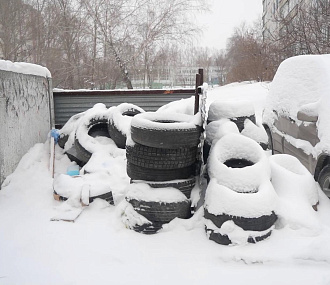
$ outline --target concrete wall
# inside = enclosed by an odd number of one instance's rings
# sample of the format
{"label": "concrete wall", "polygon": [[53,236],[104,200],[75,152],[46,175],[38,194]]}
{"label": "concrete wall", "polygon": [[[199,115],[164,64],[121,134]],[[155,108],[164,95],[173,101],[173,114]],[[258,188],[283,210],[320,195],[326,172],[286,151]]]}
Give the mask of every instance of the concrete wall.
{"label": "concrete wall", "polygon": [[9,71],[0,70],[0,186],[7,176],[13,172],[23,155],[35,144],[39,142],[45,142],[48,134],[51,128],[51,104],[52,97],[50,85],[52,81],[46,77],[17,73]]}

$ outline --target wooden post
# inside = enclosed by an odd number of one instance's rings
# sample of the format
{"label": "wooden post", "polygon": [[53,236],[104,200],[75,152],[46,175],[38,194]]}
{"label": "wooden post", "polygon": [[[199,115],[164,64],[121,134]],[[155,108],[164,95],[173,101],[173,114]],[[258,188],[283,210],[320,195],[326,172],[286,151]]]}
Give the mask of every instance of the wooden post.
{"label": "wooden post", "polygon": [[198,72],[200,75],[200,80],[199,84],[200,86],[203,85],[204,82],[203,69],[199,69]]}
{"label": "wooden post", "polygon": [[199,109],[199,89],[198,91],[200,84],[199,85],[200,81],[200,74],[196,74],[195,92],[195,101],[194,114],[198,113]]}
{"label": "wooden post", "polygon": [[199,110],[199,93],[201,93],[201,90],[199,90],[199,86],[203,85],[203,69],[199,69],[198,72],[198,74],[196,74],[196,78],[195,95],[195,105],[194,114],[196,114]]}

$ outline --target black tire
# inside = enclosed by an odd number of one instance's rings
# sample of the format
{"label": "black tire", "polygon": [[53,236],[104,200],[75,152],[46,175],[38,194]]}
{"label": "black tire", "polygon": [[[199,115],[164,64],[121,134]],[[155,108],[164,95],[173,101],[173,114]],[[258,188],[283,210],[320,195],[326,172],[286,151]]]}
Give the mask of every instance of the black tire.
{"label": "black tire", "polygon": [[189,147],[193,147],[198,145],[201,132],[201,128],[197,126],[195,129],[187,130],[162,130],[144,129],[133,126],[131,127],[132,137],[133,141],[147,146],[158,148],[164,148],[168,149],[173,148],[178,148],[187,146]]}
{"label": "black tire", "polygon": [[222,235],[219,233],[215,233],[214,230],[210,229],[209,230],[206,226],[205,229],[207,236],[208,234],[209,239],[219,244],[224,245],[230,245],[231,243],[231,241],[227,235]]}
{"label": "black tire", "polygon": [[93,120],[90,124],[88,132],[88,135],[92,137],[102,136],[110,138],[110,136],[108,130],[108,121],[104,119],[102,120]]}
{"label": "black tire", "polygon": [[58,145],[63,149],[64,149],[65,145],[68,140],[69,136],[68,134],[63,134],[65,133],[61,134],[58,140]]}
{"label": "black tire", "polygon": [[[228,236],[226,235],[222,235],[219,233],[214,232],[214,231],[215,230],[209,229],[206,227],[205,226],[205,230],[210,240],[222,245],[229,245],[232,243]],[[250,243],[254,243],[259,242],[266,239],[267,238],[271,235],[272,231],[270,231],[266,233],[266,234],[254,237],[248,237],[247,242]]]}
{"label": "black tire", "polygon": [[164,188],[171,187],[177,189],[183,193],[189,200],[190,198],[192,189],[194,188],[196,182],[196,178],[194,177],[192,177],[187,179],[179,181],[171,181],[155,183],[148,181],[145,182],[151,187],[154,188]]}
{"label": "black tire", "polygon": [[[257,218],[252,218],[233,216],[225,214],[217,215],[208,212],[207,209],[204,209],[204,217],[209,220],[213,222],[218,228],[221,228],[222,224],[226,222],[231,220],[232,221],[238,226],[247,231],[263,231],[267,230],[273,226],[277,219],[277,216],[273,211],[271,215],[263,215]],[[245,194],[248,195],[250,194]]]}
{"label": "black tire", "polygon": [[330,198],[330,165],[326,165],[320,172],[319,176],[318,177],[318,182],[321,188],[327,197]]}
{"label": "black tire", "polygon": [[183,168],[177,169],[158,169],[146,168],[135,165],[127,161],[127,173],[129,177],[133,180],[159,181],[167,181],[179,179],[186,179],[190,177],[195,175],[196,165],[194,164]]}
{"label": "black tire", "polygon": [[204,141],[203,150],[203,160],[205,165],[207,163],[207,159],[208,159],[211,147],[211,145],[206,141]]}
{"label": "black tire", "polygon": [[164,223],[160,222],[150,222],[150,224],[148,223],[140,225],[134,225],[132,228],[134,231],[148,235],[152,234],[156,234],[159,230],[161,230]]}
{"label": "black tire", "polygon": [[272,155],[274,154],[273,143],[273,142],[272,136],[270,128],[266,125],[263,125],[268,137],[268,143],[265,149],[263,146],[262,146],[264,150],[268,150],[266,149],[270,150]]}
{"label": "black tire", "polygon": [[127,139],[126,135],[122,134],[118,129],[113,122],[109,121],[108,127],[108,131],[112,139],[113,139],[119,149],[120,148],[125,149],[126,143],[126,139]]}
{"label": "black tire", "polygon": [[[145,114],[138,115],[133,118],[131,128],[131,136],[133,141],[143,145],[157,148],[174,149],[184,147],[194,147],[198,145],[200,141],[200,138],[202,127],[191,124],[187,125],[189,121],[188,119],[190,116],[181,114],[177,114],[179,119],[172,118],[167,115],[155,113],[155,118],[151,116],[147,116],[141,117],[144,115],[152,115],[149,113],[143,113]],[[170,124],[183,125],[179,128],[171,128]],[[144,121],[151,122],[145,126]],[[158,115],[160,119],[155,119]]]}
{"label": "black tire", "polygon": [[[111,138],[113,139],[119,149],[120,148],[125,149],[127,136],[125,135],[127,134],[122,133],[118,127],[118,124],[122,123],[112,118],[110,118],[108,125],[108,131],[110,135]],[[115,108],[120,110],[121,117],[124,116],[133,117],[138,114],[139,114],[144,111],[141,108],[140,111],[136,105],[136,109],[134,106],[135,105],[124,103],[122,106],[125,108],[121,108],[121,104]]]}
{"label": "black tire", "polygon": [[87,163],[92,155],[92,154],[83,147],[80,142],[76,137],[75,140],[74,146],[76,150],[77,155],[82,163],[83,165]]}
{"label": "black tire", "polygon": [[[99,195],[91,197],[89,197],[89,203],[91,203],[96,199],[102,199],[108,202],[109,204],[114,205],[113,194],[112,196],[112,191]],[[54,189],[54,199],[56,196],[56,200],[63,201],[65,201],[69,198],[59,195]]]}
{"label": "black tire", "polygon": [[160,169],[174,169],[183,168],[191,165],[196,162],[197,147],[187,148],[169,149],[157,148],[146,146],[137,143],[132,146],[126,146],[126,151],[127,161],[135,165],[147,168]]}
{"label": "black tire", "polygon": [[246,119],[247,119],[251,120],[254,124],[256,123],[256,119],[254,114],[250,116],[245,116],[234,118],[230,118],[230,120],[236,124],[239,130],[240,133],[244,128],[244,123]]}
{"label": "black tire", "polygon": [[167,223],[176,218],[187,219],[191,217],[191,204],[189,200],[184,201],[180,202],[166,203],[161,202],[145,201],[131,199],[125,198],[133,207],[136,212],[143,216],[147,219],[152,222],[156,222]]}
{"label": "black tire", "polygon": [[[108,132],[108,119],[106,118],[92,118],[87,125],[87,130],[88,136],[95,138],[95,137],[100,136],[108,137],[109,138],[110,136]],[[82,140],[78,137],[76,135],[75,139],[74,144],[76,150],[77,156],[85,165],[87,163],[92,155],[93,154],[84,147],[84,140]]]}
{"label": "black tire", "polygon": [[77,152],[75,145],[74,145],[64,153],[69,157],[67,158],[71,159],[69,160],[75,162],[81,167],[82,167],[87,163],[84,161],[82,161],[82,159]]}

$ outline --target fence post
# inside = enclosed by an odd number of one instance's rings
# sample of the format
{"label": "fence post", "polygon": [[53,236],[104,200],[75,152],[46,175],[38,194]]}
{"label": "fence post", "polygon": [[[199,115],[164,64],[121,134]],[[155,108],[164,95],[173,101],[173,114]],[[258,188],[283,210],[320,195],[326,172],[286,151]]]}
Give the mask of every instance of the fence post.
{"label": "fence post", "polygon": [[196,74],[195,94],[195,103],[194,114],[198,113],[199,109],[199,94],[202,92],[199,89],[200,86],[203,85],[203,69],[199,69],[198,72],[198,74]]}

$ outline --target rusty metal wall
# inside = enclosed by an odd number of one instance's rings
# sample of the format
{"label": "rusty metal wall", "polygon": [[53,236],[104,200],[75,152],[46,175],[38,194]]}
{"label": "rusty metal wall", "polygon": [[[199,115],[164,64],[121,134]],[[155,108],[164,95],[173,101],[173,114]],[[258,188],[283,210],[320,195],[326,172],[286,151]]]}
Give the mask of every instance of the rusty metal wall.
{"label": "rusty metal wall", "polygon": [[31,147],[37,143],[46,141],[51,125],[51,117],[50,113],[52,108],[51,95],[51,88],[49,87],[50,79],[39,76],[22,74],[8,71],[0,70],[0,186],[7,176],[14,171],[21,158]]}
{"label": "rusty metal wall", "polygon": [[53,90],[55,115],[55,123],[56,127],[60,127],[64,125],[72,115],[82,112],[92,107],[97,103],[104,103],[107,107],[116,106],[122,103],[129,103],[134,104],[142,108],[146,111],[155,111],[162,106],[173,101],[189,98],[195,95],[195,89],[175,89],[171,90],[126,90],[98,91],[94,90],[88,91],[59,91]]}

